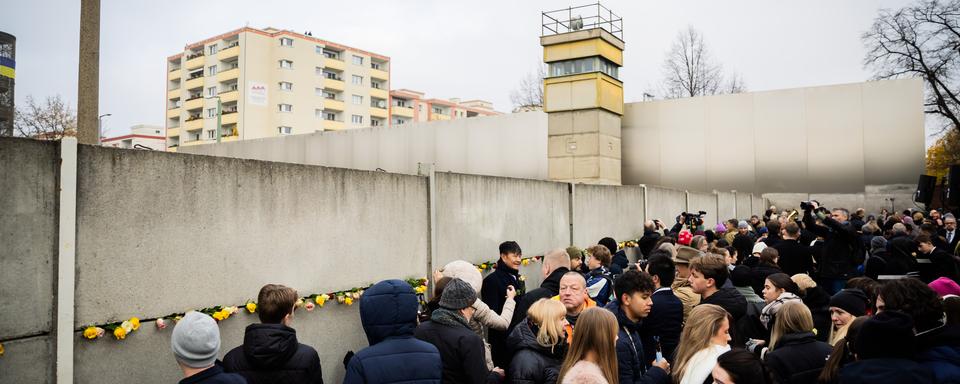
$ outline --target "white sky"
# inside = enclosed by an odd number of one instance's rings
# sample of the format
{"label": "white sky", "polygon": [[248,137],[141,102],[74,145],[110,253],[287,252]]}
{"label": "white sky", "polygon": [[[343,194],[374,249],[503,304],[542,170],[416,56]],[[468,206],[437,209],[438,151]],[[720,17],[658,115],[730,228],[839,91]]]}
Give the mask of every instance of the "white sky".
{"label": "white sky", "polygon": [[[392,88],[408,88],[426,92],[428,97],[490,100],[499,111],[510,111],[509,93],[523,77],[534,71],[543,56],[539,43],[541,12],[583,4],[560,1],[453,1],[222,1],[218,0],[182,1],[102,0],[101,35],[100,112],[113,114],[103,122],[108,137],[126,133],[132,124],[164,124],[165,57],[182,51],[184,45],[246,25],[312,32],[315,37],[390,56]],[[809,0],[792,2],[761,0],[705,0],[603,1],[604,5],[622,17],[626,49],[622,72],[627,102],[640,100],[644,91],[656,91],[664,56],[677,33],[690,24],[702,32],[714,55],[725,69],[740,72],[750,91],[866,81],[871,75],[862,66],[864,51],[860,36],[870,25],[880,8],[898,8],[911,2],[903,0]],[[17,35],[16,99],[19,105],[29,94],[39,99],[58,94],[76,105],[79,20],[79,0],[9,1],[0,15],[0,30]]]}

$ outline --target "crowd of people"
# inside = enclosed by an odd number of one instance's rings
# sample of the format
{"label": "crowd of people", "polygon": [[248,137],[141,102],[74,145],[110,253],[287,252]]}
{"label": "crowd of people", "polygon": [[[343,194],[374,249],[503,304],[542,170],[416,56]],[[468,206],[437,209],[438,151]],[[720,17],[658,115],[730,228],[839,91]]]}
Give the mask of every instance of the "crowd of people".
{"label": "crowd of people", "polygon": [[[360,319],[371,346],[345,356],[345,383],[701,384],[884,383],[960,383],[960,234],[955,216],[934,211],[881,212],[875,215],[838,208],[827,210],[812,201],[800,203],[799,210],[771,210],[747,220],[732,219],[706,229],[699,215],[680,215],[671,229],[656,220],[646,221],[643,235],[623,246],[608,237],[589,247],[556,248],[543,254],[541,286],[527,290],[520,272],[522,247],[512,240],[500,244],[497,267],[485,277],[468,261],[453,261],[434,273],[430,300],[423,304],[406,281],[385,280],[366,290],[360,303]],[[291,324],[296,309],[297,291],[280,285],[266,285],[257,296],[261,323],[248,326],[243,344],[226,354],[223,362],[216,361],[220,338],[213,318],[192,311],[175,326],[172,339],[173,352],[186,377],[181,383],[322,383],[319,359],[315,349],[299,343]]]}

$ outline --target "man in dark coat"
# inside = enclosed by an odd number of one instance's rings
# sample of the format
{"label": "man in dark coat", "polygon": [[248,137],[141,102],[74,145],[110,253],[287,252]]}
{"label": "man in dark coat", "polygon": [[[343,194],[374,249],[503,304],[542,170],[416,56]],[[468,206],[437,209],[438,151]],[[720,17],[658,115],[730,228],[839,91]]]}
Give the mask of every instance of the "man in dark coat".
{"label": "man in dark coat", "polygon": [[489,372],[486,367],[483,340],[467,325],[475,310],[472,306],[476,299],[476,293],[468,283],[458,278],[453,278],[445,287],[439,303],[439,308],[432,313],[430,321],[420,324],[415,331],[415,337],[434,345],[440,353],[443,367],[442,382],[446,384],[478,384],[498,381],[497,376],[503,376],[503,372],[498,368]]}
{"label": "man in dark coat", "polygon": [[929,259],[933,267],[928,269],[925,268],[921,270],[921,279],[928,283],[940,277],[947,277],[954,281],[960,281],[960,266],[958,266],[957,257],[952,254],[933,245],[933,242],[930,236],[926,234],[922,234],[915,239],[918,246],[918,250],[922,253],[922,257]]}
{"label": "man in dark coat", "polygon": [[810,274],[813,272],[813,263],[812,252],[809,246],[799,242],[800,228],[795,222],[788,222],[784,227],[784,232],[783,240],[772,247],[778,251],[779,257],[777,262],[783,272],[791,276],[799,273]]}
{"label": "man in dark coat", "polygon": [[831,294],[835,293],[843,288],[847,279],[852,275],[858,264],[862,262],[863,254],[858,235],[848,222],[849,213],[846,209],[840,208],[834,209],[829,216],[823,211],[817,211],[816,216],[820,218],[824,225],[817,224],[814,217],[814,213],[809,206],[804,212],[803,222],[807,229],[824,239],[823,249],[818,262],[820,283],[827,292]]}
{"label": "man in dark coat", "polygon": [[639,332],[640,322],[649,314],[652,304],[651,296],[654,289],[653,281],[647,273],[633,270],[626,272],[617,278],[614,285],[617,298],[605,307],[616,315],[619,327],[616,345],[616,351],[618,363],[618,374],[620,383],[668,384],[671,380],[668,372],[670,364],[664,359],[656,361],[645,361],[645,356]]}
{"label": "man in dark coat", "polygon": [[676,268],[671,255],[668,251],[654,251],[647,261],[646,272],[651,275],[655,290],[651,297],[653,304],[649,314],[643,321],[639,330],[645,355],[644,362],[655,360],[658,349],[666,360],[672,363],[675,350],[678,346],[683,324],[683,303],[673,293],[671,287],[675,278]]}
{"label": "man in dark coat", "polygon": [[[516,300],[520,300],[524,291],[524,285],[519,276],[519,268],[521,264],[522,251],[519,245],[513,241],[506,241],[499,245],[500,258],[496,265],[496,269],[483,280],[480,297],[482,301],[488,305],[491,311],[498,314],[502,312],[506,299],[508,286],[513,286],[518,293]],[[510,354],[506,347],[506,339],[509,331],[501,331],[489,328],[488,339],[491,349],[491,355],[495,366],[506,367],[509,363]]]}
{"label": "man in dark coat", "polygon": [[361,350],[351,358],[346,368],[343,384],[384,384],[388,383],[437,384],[441,383],[443,365],[438,349],[433,345],[413,337],[417,324],[418,301],[415,293],[408,283],[400,280],[384,280],[366,290],[360,303],[360,312],[361,322],[368,339],[370,346]]}
{"label": "man in dark coat", "polygon": [[857,351],[857,361],[844,365],[840,372],[840,382],[854,384],[881,383],[936,383],[933,373],[927,368],[913,360],[916,355],[916,339],[913,329],[914,325],[910,316],[898,311],[882,311],[864,322],[855,341],[855,351]]}
{"label": "man in dark coat", "polygon": [[257,310],[261,323],[248,325],[245,332],[244,343],[230,351],[224,358],[224,367],[227,372],[239,373],[250,383],[323,383],[319,357],[315,349],[298,342],[295,330],[290,327],[293,319],[296,302],[298,298],[297,291],[283,285],[267,284],[260,290],[257,302]]}
{"label": "man in dark coat", "polygon": [[[735,324],[745,315],[747,308],[746,298],[734,288],[722,288],[729,276],[729,270],[723,259],[719,256],[711,254],[694,258],[690,263],[690,275],[689,280],[693,291],[701,295],[700,305],[705,304],[713,304],[724,308],[733,318]],[[734,333],[733,326],[730,333]]]}
{"label": "man in dark coat", "polygon": [[945,214],[943,220],[943,229],[940,230],[940,236],[944,238],[947,244],[944,250],[951,253],[958,254],[958,246],[960,246],[960,231],[957,227],[957,220],[955,216],[951,214]]}
{"label": "man in dark coat", "polygon": [[609,270],[613,276],[621,274],[627,267],[629,262],[624,251],[617,249],[619,248],[616,240],[610,237],[605,237],[598,242],[598,245],[602,245],[609,250],[611,257],[611,262],[609,266]]}
{"label": "man in dark coat", "polygon": [[660,239],[661,235],[657,231],[658,227],[657,223],[651,220],[647,220],[644,224],[644,231],[642,236],[638,241],[638,248],[643,258],[649,258],[653,249],[653,248]]}
{"label": "man in dark coat", "polygon": [[781,236],[781,228],[780,224],[778,220],[771,220],[767,222],[766,226],[768,233],[766,238],[759,240],[764,242],[768,247],[774,247],[784,240]]}
{"label": "man in dark coat", "polygon": [[904,275],[913,272],[918,272],[919,267],[914,254],[917,253],[917,246],[915,241],[907,233],[906,226],[901,223],[897,223],[892,226],[893,235],[887,242],[888,257],[884,258],[884,265],[880,274],[895,275]]}
{"label": "man in dark coat", "polygon": [[738,264],[742,264],[745,259],[751,256],[756,238],[750,231],[750,227],[746,221],[739,221],[737,228],[738,233],[735,236],[732,245],[737,251]]}
{"label": "man in dark coat", "polygon": [[559,295],[559,290],[560,280],[565,273],[569,272],[570,260],[566,250],[559,248],[550,251],[545,254],[543,258],[541,272],[543,273],[544,279],[539,288],[534,289],[528,292],[517,302],[511,324],[511,329],[522,322],[526,317],[529,309],[538,299],[549,298]]}

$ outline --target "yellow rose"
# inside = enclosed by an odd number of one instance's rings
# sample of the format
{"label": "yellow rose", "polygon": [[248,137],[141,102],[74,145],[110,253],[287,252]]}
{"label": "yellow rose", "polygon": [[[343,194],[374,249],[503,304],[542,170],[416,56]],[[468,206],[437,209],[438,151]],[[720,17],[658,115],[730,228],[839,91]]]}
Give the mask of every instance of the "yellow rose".
{"label": "yellow rose", "polygon": [[118,327],[114,329],[113,334],[117,340],[124,340],[127,334],[126,330],[122,327]]}
{"label": "yellow rose", "polygon": [[228,313],[224,311],[218,311],[214,313],[212,317],[217,321],[221,321],[229,317]]}
{"label": "yellow rose", "polygon": [[98,333],[96,327],[91,326],[86,328],[83,332],[83,337],[87,339],[93,339],[97,338]]}
{"label": "yellow rose", "polygon": [[326,295],[317,295],[314,300],[319,307],[323,307],[324,304],[326,300]]}
{"label": "yellow rose", "polygon": [[525,266],[529,265],[530,260],[528,259],[523,259],[521,262],[522,265]]}
{"label": "yellow rose", "polygon": [[478,272],[482,272],[480,273],[484,272],[484,270],[480,268],[477,268]]}
{"label": "yellow rose", "polygon": [[418,294],[422,294],[426,292],[427,287],[422,285],[415,288],[415,292]]}
{"label": "yellow rose", "polygon": [[140,325],[140,321],[137,317],[133,317],[129,320],[128,320],[132,326],[132,329],[135,331],[139,329]]}
{"label": "yellow rose", "polygon": [[5,350],[1,342],[0,345],[0,356],[3,356],[5,352]]}
{"label": "yellow rose", "polygon": [[246,309],[249,313],[253,313],[255,312],[257,307],[256,303],[252,302],[250,302],[246,304]]}
{"label": "yellow rose", "polygon": [[353,301],[353,299],[354,298],[348,297],[344,299],[344,303],[348,305],[352,305]]}
{"label": "yellow rose", "polygon": [[133,330],[133,325],[129,320],[121,323],[120,328],[124,328],[125,333],[130,334]]}

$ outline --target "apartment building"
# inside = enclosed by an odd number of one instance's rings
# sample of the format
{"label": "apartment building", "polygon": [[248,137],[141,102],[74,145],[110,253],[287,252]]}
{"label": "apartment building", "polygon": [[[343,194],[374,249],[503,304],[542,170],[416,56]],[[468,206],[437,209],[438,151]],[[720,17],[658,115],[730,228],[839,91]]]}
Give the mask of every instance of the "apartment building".
{"label": "apartment building", "polygon": [[390,113],[390,124],[394,126],[414,122],[438,121],[481,116],[497,115],[501,113],[494,110],[492,103],[480,100],[461,101],[458,97],[447,100],[425,98],[425,93],[406,89],[399,89],[390,91],[391,104]]}
{"label": "apartment building", "polygon": [[141,149],[158,150],[162,151],[165,149],[166,137],[163,136],[164,128],[159,126],[142,124],[132,126],[130,134],[101,139],[101,145],[110,147],[132,149]]}
{"label": "apartment building", "polygon": [[[183,52],[167,57],[166,92],[166,150],[175,151],[178,147],[227,141],[252,139],[310,132],[386,125],[390,122],[389,107],[390,59],[385,56],[327,41],[305,34],[271,28],[261,29],[245,27],[187,45]],[[220,103],[220,121],[218,130],[218,99]]]}

